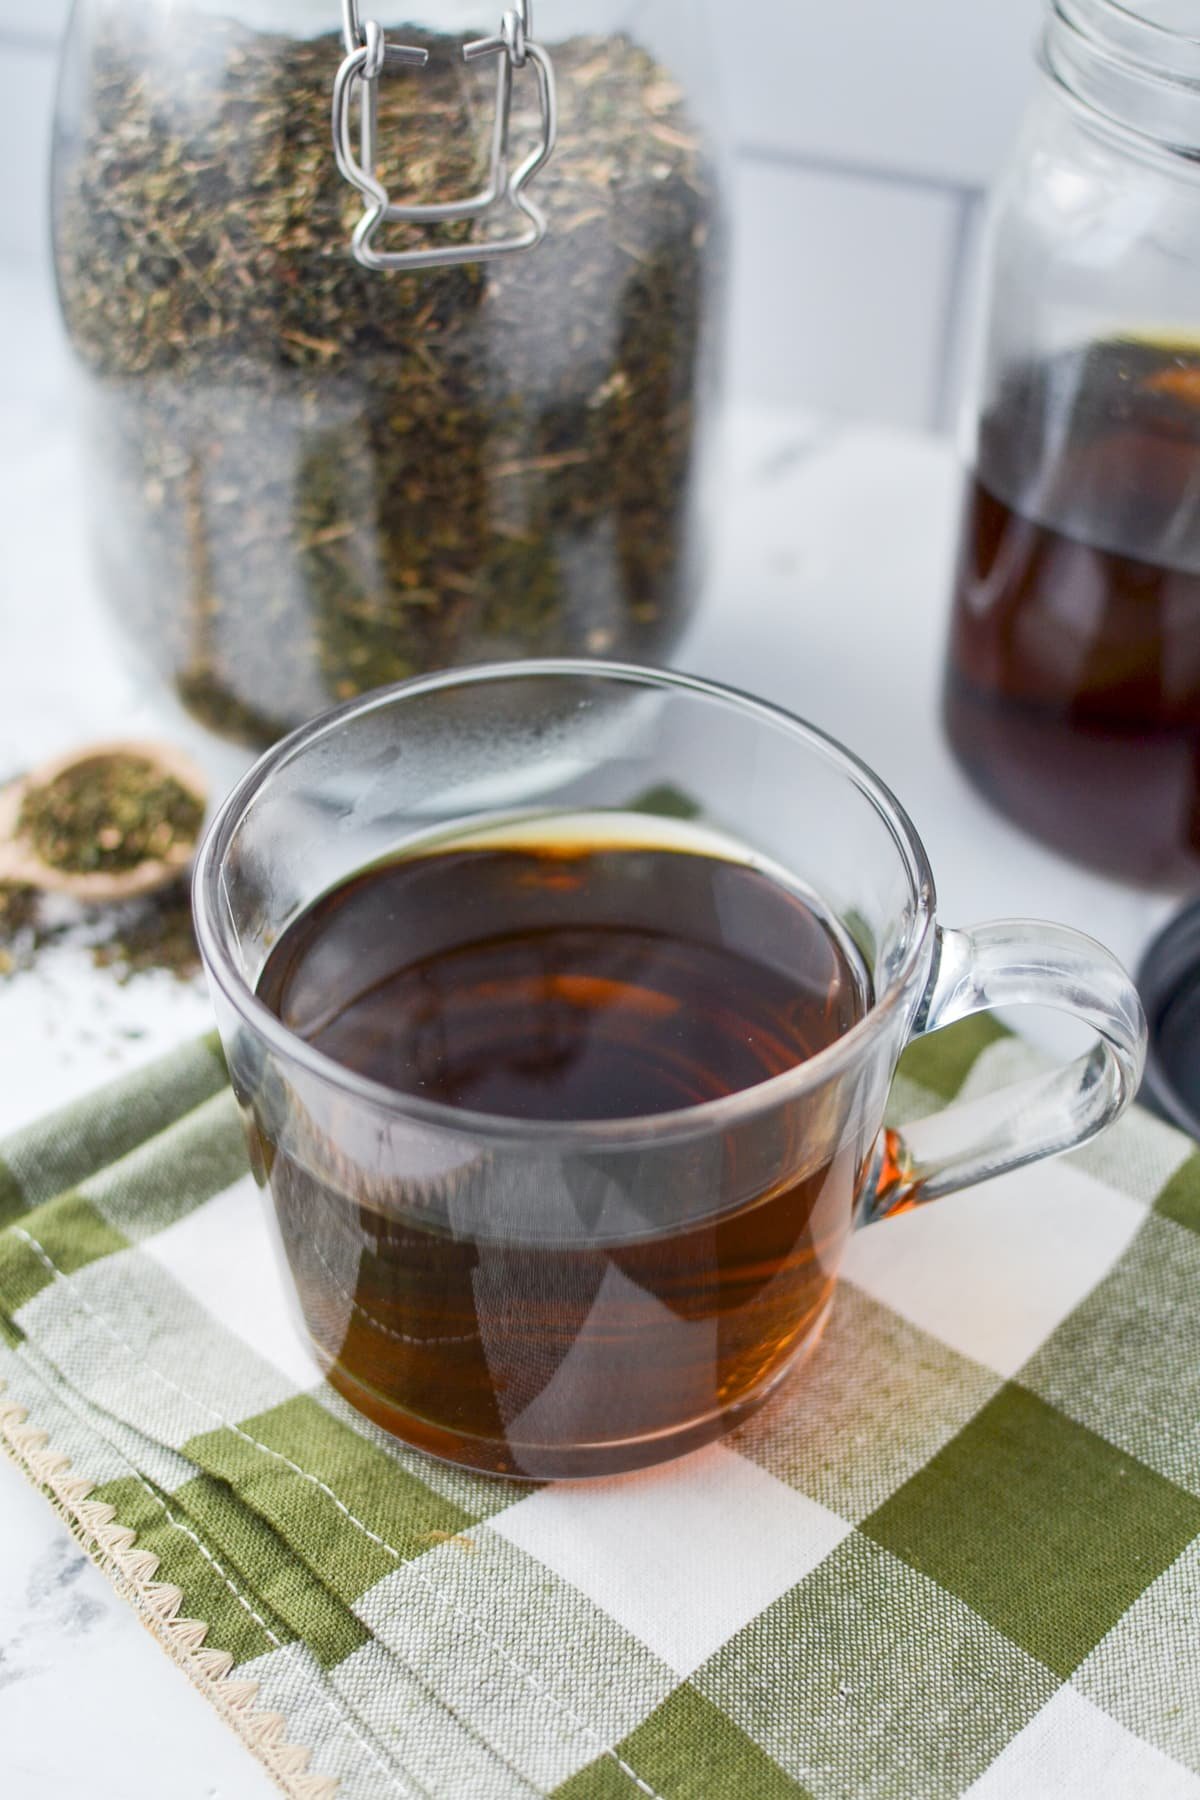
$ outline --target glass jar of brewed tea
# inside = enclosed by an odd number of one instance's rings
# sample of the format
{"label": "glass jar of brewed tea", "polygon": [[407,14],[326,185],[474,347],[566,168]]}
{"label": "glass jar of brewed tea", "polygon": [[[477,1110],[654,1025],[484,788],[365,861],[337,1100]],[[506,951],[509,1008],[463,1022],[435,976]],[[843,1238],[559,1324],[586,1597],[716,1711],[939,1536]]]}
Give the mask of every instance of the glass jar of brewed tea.
{"label": "glass jar of brewed tea", "polygon": [[693,0],[540,0],[436,0],[417,13],[353,0],[77,0],[62,68],[54,166],[55,249],[60,295],[71,342],[86,376],[87,492],[103,589],[133,638],[192,713],[222,735],[261,744],[338,700],[429,668],[511,655],[573,653],[660,660],[668,656],[695,594],[718,369],[723,183],[714,137],[710,50]]}
{"label": "glass jar of brewed tea", "polygon": [[987,261],[987,302],[965,449],[969,467],[945,692],[945,717],[951,744],[967,772],[997,806],[1068,856],[1128,880],[1167,887],[1200,879],[1200,29],[1193,0],[1055,0],[1044,37],[1041,83],[1017,151],[993,201]]}

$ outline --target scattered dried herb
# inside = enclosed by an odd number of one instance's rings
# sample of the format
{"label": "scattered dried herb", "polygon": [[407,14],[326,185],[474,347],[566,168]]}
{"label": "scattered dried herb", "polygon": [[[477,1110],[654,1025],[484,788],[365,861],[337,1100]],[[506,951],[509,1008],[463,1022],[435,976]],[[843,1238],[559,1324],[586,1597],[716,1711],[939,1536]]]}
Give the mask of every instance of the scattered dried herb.
{"label": "scattered dried herb", "polygon": [[56,899],[48,904],[37,890],[8,883],[0,884],[0,979],[36,972],[54,951],[71,947],[88,952],[95,967],[109,970],[120,985],[147,974],[167,974],[180,981],[190,981],[200,973],[201,963],[193,931],[188,884],[182,879],[166,888],[115,907],[86,907]]}
{"label": "scattered dried herb", "polygon": [[179,980],[189,980],[200,973],[201,963],[194,932],[188,883],[182,879],[148,899],[129,903],[120,908],[111,932],[91,948],[94,965],[111,970],[121,986],[140,974],[166,971]]}
{"label": "scattered dried herb", "polygon": [[79,760],[43,786],[31,787],[21,805],[18,828],[47,866],[69,873],[125,872],[147,861],[163,859],[179,846],[195,844],[203,821],[204,804],[175,778],[165,774],[146,758],[123,752]]}
{"label": "scattered dried herb", "polygon": [[[347,249],[360,200],[336,173],[329,141],[329,88],[342,51],[336,33],[303,41],[182,14],[162,40],[146,35],[136,14],[112,8],[87,48],[83,111],[57,154],[57,257],[65,313],[74,344],[91,374],[92,477],[102,576],[124,619],[194,713],[224,734],[264,742],[336,700],[421,670],[495,655],[572,652],[657,656],[671,645],[697,583],[699,411],[708,389],[712,278],[720,262],[711,173],[680,93],[653,58],[624,37],[575,39],[552,47],[560,94],[559,148],[536,184],[550,232],[536,252],[410,275],[361,271]],[[430,68],[381,83],[379,140],[394,197],[465,195],[478,185],[495,78],[488,66],[463,66],[456,40],[405,33],[430,49]],[[530,81],[517,80],[513,142],[531,141],[536,129]],[[479,227],[459,222],[435,228],[451,241]]]}
{"label": "scattered dried herb", "polygon": [[31,925],[35,915],[38,897],[37,889],[22,882],[5,880],[0,882],[0,945],[6,944],[11,938]]}
{"label": "scattered dried herb", "polygon": [[27,942],[33,934],[39,894],[35,888],[13,881],[0,881],[0,977],[6,977],[22,966]]}

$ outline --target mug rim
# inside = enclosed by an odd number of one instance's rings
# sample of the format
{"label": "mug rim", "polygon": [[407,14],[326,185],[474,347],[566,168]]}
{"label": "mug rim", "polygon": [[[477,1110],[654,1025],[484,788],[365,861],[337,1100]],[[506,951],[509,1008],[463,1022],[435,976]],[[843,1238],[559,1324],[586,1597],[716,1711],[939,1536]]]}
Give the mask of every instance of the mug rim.
{"label": "mug rim", "polygon": [[[935,926],[936,890],[926,850],[908,814],[888,787],[862,759],[828,734],[780,706],[734,687],[677,671],[599,659],[549,658],[494,662],[438,671],[369,691],[307,721],[264,752],[228,792],[206,830],[197,853],[191,887],[193,922],[206,975],[247,1027],[275,1052],[349,1095],[402,1118],[465,1136],[523,1141],[607,1144],[709,1133],[829,1082],[866,1049],[906,994]],[[259,998],[234,963],[223,939],[221,877],[231,838],[255,799],[288,764],[352,720],[439,691],[507,681],[557,677],[582,678],[690,694],[784,729],[848,777],[888,829],[909,877],[915,925],[903,956],[885,988],[855,1025],[806,1061],[733,1094],[670,1111],[629,1118],[578,1120],[529,1120],[466,1109],[398,1091],[347,1068],[294,1034]]]}

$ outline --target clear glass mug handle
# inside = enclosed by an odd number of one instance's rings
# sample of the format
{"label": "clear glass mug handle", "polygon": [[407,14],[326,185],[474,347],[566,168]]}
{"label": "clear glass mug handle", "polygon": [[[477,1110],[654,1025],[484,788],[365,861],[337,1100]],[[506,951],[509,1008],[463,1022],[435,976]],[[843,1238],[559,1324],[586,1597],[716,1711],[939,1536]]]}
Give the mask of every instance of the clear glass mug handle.
{"label": "clear glass mug handle", "polygon": [[1016,1005],[1040,1005],[1073,1015],[1098,1032],[1097,1044],[1071,1063],[977,1100],[961,1102],[899,1131],[887,1131],[880,1146],[878,1187],[861,1216],[865,1224],[1085,1143],[1119,1117],[1138,1091],[1146,1052],[1146,1022],[1135,987],[1121,964],[1097,942],[1067,927],[1024,921],[999,921],[965,930],[939,929],[934,970],[913,1027],[913,1036],[926,1035],[979,1012]]}

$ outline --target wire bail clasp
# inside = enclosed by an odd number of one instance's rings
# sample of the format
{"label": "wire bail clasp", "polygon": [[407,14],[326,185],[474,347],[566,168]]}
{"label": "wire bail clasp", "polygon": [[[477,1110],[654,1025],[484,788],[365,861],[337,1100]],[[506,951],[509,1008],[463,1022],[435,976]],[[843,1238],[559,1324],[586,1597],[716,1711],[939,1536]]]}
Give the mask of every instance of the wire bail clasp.
{"label": "wire bail clasp", "polygon": [[[372,269],[436,268],[485,259],[537,246],[546,233],[546,217],[525,189],[552,155],[557,140],[557,97],[553,67],[546,50],[531,38],[531,0],[518,0],[503,14],[498,34],[463,45],[463,60],[469,63],[494,55],[497,59],[495,111],[486,185],[478,194],[465,199],[394,204],[378,175],[378,84],[389,63],[416,68],[429,63],[427,50],[386,42],[381,26],[371,19],[360,23],[357,0],[343,0],[343,39],[347,50],[334,83],[332,110],[333,149],[339,171],[363,197],[366,204],[351,239],[353,255],[362,266]],[[504,200],[527,220],[523,229],[510,235],[451,245],[391,252],[375,248],[376,233],[388,221],[422,225],[483,217]],[[540,142],[514,170],[509,171],[509,142],[514,73],[532,67],[538,89],[541,123]],[[356,157],[352,132],[352,102],[356,88],[361,88],[360,147]]]}

